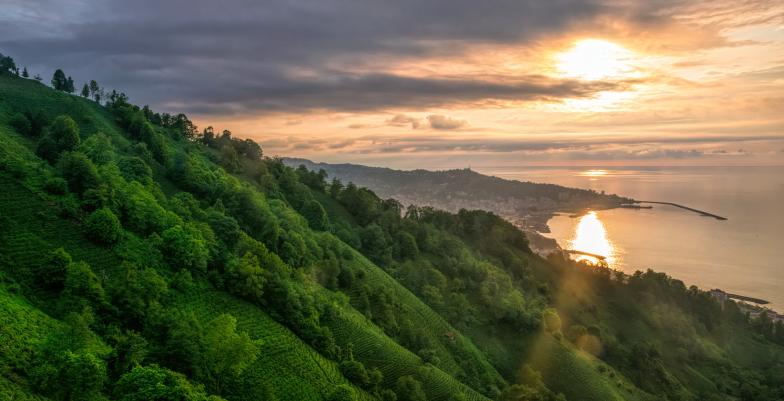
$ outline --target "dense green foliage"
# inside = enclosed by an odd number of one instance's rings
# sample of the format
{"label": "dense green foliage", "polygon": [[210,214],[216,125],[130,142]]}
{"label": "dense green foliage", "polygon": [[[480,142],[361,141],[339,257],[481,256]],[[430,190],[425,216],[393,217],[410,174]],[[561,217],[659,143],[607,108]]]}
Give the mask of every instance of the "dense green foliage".
{"label": "dense green foliage", "polygon": [[259,144],[208,128],[199,132],[186,116],[161,114],[131,105],[123,94],[114,91],[95,101],[49,89],[39,82],[4,74],[0,82],[0,396],[12,399],[89,400],[538,400],[773,400],[782,398],[783,349],[771,342],[778,330],[770,323],[748,320],[731,301],[722,307],[705,293],[651,271],[630,275],[556,258],[544,260],[530,253],[525,236],[509,223],[489,212],[464,210],[454,214],[426,207],[403,208],[397,201],[380,199],[371,190],[328,178],[324,172],[285,166],[280,160],[264,157]]}

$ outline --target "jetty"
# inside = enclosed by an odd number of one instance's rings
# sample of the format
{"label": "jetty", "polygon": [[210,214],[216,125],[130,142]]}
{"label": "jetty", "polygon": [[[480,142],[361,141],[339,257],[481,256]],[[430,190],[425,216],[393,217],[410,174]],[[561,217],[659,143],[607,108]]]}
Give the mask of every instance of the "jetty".
{"label": "jetty", "polygon": [[605,256],[591,253],[577,250],[564,250],[563,252],[570,254],[575,254],[593,257],[599,260],[603,261],[607,258]]}
{"label": "jetty", "polygon": [[769,301],[757,298],[741,295],[729,293],[727,293],[727,297],[730,298],[753,303],[760,305],[765,305],[770,303]]}
{"label": "jetty", "polygon": [[651,201],[634,201],[635,204],[657,204],[673,206],[697,213],[702,216],[710,217],[714,218],[718,220],[727,220],[727,218],[722,216],[717,215],[712,213],[696,209],[679,204],[671,202]]}
{"label": "jetty", "polygon": [[759,305],[765,305],[771,303],[768,301],[763,299],[736,294],[726,292],[720,289],[711,289],[710,292],[711,296],[716,299],[723,303],[728,299],[734,299]]}

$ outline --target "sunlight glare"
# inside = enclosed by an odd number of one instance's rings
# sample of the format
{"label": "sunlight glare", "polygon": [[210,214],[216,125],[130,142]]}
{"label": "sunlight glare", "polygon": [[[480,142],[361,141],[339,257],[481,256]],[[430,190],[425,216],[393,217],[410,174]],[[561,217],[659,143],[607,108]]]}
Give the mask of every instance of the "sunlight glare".
{"label": "sunlight glare", "polygon": [[581,176],[594,177],[598,177],[607,175],[608,174],[607,170],[601,169],[589,169],[578,174]]}
{"label": "sunlight glare", "polygon": [[630,62],[633,53],[614,43],[597,39],[585,39],[576,42],[572,48],[567,51],[556,56],[557,69],[563,76],[587,80],[596,80],[606,78],[615,78],[629,76],[634,70]]}
{"label": "sunlight glare", "polygon": [[[579,251],[604,256],[608,266],[612,266],[614,261],[614,248],[612,244],[609,240],[604,226],[595,211],[592,211],[581,217],[579,222],[576,228],[575,237],[570,243],[570,248]],[[585,255],[575,255],[577,261],[586,260],[592,262],[596,262],[596,258]]]}

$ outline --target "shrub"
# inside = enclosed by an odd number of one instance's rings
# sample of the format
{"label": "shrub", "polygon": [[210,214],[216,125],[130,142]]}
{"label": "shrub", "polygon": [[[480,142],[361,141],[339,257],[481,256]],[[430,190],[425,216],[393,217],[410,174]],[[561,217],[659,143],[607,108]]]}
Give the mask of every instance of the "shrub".
{"label": "shrub", "polygon": [[69,266],[65,281],[65,285],[64,294],[73,299],[82,298],[94,304],[98,304],[104,301],[105,295],[99,279],[88,264],[82,261],[73,263]]}
{"label": "shrub", "polygon": [[353,360],[345,360],[340,363],[339,367],[342,374],[350,381],[362,387],[368,386],[370,382],[370,379],[367,371],[364,365],[360,362]]}
{"label": "shrub", "polygon": [[140,157],[122,157],[118,162],[118,166],[122,176],[128,181],[132,181],[135,180],[145,184],[152,178],[152,170]]}
{"label": "shrub", "polygon": [[52,289],[60,288],[64,282],[68,268],[72,261],[71,255],[61,247],[51,252],[45,262],[38,270],[40,279],[45,286]]}
{"label": "shrub", "polygon": [[91,213],[85,221],[85,228],[89,238],[96,242],[104,244],[114,244],[119,240],[122,232],[122,227],[119,220],[111,210],[107,208],[101,208]]}
{"label": "shrub", "polygon": [[66,180],[71,191],[80,195],[89,189],[97,187],[101,181],[96,167],[90,159],[82,153],[78,152],[72,152],[63,156],[60,160],[60,167],[63,176]]}
{"label": "shrub", "polygon": [[106,379],[106,368],[104,362],[92,353],[84,352],[74,352],[67,350],[52,355],[48,355],[45,361],[33,369],[31,373],[31,380],[37,390],[56,400],[81,400],[86,401],[104,399],[99,395]]}
{"label": "shrub", "polygon": [[48,192],[52,194],[59,195],[65,194],[67,191],[67,182],[63,178],[57,177],[50,177],[44,184],[44,189]]}
{"label": "shrub", "polygon": [[327,399],[329,401],[351,401],[355,400],[355,395],[353,390],[349,387],[345,385],[338,385],[330,394]]}
{"label": "shrub", "polygon": [[412,235],[406,232],[402,231],[397,234],[396,238],[397,246],[397,255],[399,260],[416,259],[419,255],[419,250],[417,245],[416,240]]}
{"label": "shrub", "polygon": [[399,401],[427,401],[427,398],[423,390],[420,382],[411,376],[402,376],[397,380],[395,392]]}
{"label": "shrub", "polygon": [[549,308],[544,311],[542,318],[543,318],[544,326],[547,331],[552,333],[559,332],[561,328],[561,320],[556,310],[552,308]]}
{"label": "shrub", "polygon": [[122,401],[166,401],[170,400],[189,401],[206,401],[207,397],[202,388],[195,386],[188,381],[184,375],[155,365],[149,366],[138,366],[122,376],[115,386],[114,393],[117,400]]}
{"label": "shrub", "polygon": [[9,125],[21,134],[26,135],[30,135],[32,132],[32,125],[29,119],[24,115],[20,113],[16,113],[9,119]]}
{"label": "shrub", "polygon": [[327,213],[319,202],[314,200],[307,200],[302,209],[302,214],[306,219],[310,227],[316,230],[326,230],[329,225]]}
{"label": "shrub", "polygon": [[166,230],[162,233],[161,252],[172,267],[176,267],[205,272],[207,267],[209,253],[205,242],[198,231],[192,228],[177,225]]}
{"label": "shrub", "polygon": [[80,143],[79,129],[75,121],[70,116],[61,115],[55,119],[49,127],[49,135],[55,143],[59,151],[69,151],[75,149]]}

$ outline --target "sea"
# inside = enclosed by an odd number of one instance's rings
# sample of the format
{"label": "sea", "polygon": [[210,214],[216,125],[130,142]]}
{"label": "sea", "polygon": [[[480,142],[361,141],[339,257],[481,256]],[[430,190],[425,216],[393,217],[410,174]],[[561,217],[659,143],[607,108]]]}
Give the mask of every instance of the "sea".
{"label": "sea", "polygon": [[653,205],[652,209],[616,209],[591,211],[580,216],[558,215],[549,220],[550,233],[542,233],[556,240],[562,248],[579,250],[605,256],[610,267],[629,273],[650,268],[704,289],[718,288],[727,292],[767,300],[770,308],[784,314],[784,167],[596,167],[541,167],[487,168],[480,172],[510,179],[546,183],[593,190],[630,197],[639,200],[673,202],[722,216],[728,220],[719,220],[667,205]]}

